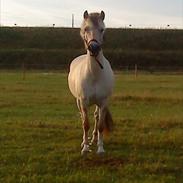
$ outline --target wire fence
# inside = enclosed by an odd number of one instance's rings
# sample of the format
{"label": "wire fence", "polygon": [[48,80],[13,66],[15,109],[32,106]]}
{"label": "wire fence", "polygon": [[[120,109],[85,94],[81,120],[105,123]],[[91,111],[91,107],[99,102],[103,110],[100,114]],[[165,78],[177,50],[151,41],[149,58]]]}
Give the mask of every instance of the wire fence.
{"label": "wire fence", "polygon": [[[67,64],[34,64],[23,63],[19,64],[0,64],[0,71],[22,71],[23,73],[28,72],[34,71],[39,72],[69,72],[69,65],[71,64],[65,65]],[[135,73],[135,75],[136,75],[141,72],[143,72],[149,74],[164,73],[168,73],[183,74],[183,67],[179,66],[180,67],[174,66],[157,66],[159,67],[153,66],[143,66],[135,64],[136,65],[122,65],[117,68],[113,68],[113,70],[118,72],[119,71],[127,73]]]}
{"label": "wire fence", "polygon": [[64,70],[62,71],[69,69],[69,63],[68,65],[62,64],[29,64],[22,62],[24,63],[16,64],[0,64],[0,70],[29,70],[27,71],[36,70],[43,70],[41,71],[48,70]]}

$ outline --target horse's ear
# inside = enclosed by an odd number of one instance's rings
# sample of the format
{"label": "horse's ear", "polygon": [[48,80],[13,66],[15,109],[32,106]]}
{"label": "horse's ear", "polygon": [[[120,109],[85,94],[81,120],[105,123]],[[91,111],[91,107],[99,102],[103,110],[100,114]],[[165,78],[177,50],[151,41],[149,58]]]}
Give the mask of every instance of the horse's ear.
{"label": "horse's ear", "polygon": [[105,15],[104,11],[101,11],[101,12],[100,16],[103,21],[105,19]]}
{"label": "horse's ear", "polygon": [[87,19],[89,15],[87,10],[86,10],[83,15],[84,19]]}

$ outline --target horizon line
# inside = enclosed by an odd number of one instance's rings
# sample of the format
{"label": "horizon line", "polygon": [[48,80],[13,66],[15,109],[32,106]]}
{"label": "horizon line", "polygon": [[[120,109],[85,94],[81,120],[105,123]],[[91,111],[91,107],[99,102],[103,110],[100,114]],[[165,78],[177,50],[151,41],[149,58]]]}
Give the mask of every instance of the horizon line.
{"label": "horizon line", "polygon": [[[134,26],[131,24],[130,24],[126,26],[115,27],[111,27],[109,26],[105,28],[108,29],[152,29],[169,30],[183,30],[183,27],[171,27],[171,25],[167,24],[169,25],[163,26],[156,26],[158,27],[152,26]],[[48,25],[21,25],[16,24],[12,25],[0,25],[0,28],[9,28],[7,27],[12,28],[63,28],[78,29],[81,27],[77,26],[74,27],[70,26],[56,26],[56,24]]]}

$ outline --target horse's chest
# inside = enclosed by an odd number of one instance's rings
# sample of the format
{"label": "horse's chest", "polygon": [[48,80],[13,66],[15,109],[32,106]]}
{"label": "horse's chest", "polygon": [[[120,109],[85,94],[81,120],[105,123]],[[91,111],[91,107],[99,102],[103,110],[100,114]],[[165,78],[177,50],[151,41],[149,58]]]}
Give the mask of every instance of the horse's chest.
{"label": "horse's chest", "polygon": [[107,85],[103,82],[100,80],[96,82],[95,80],[93,81],[89,82],[91,83],[87,83],[88,85],[88,91],[87,98],[89,99],[90,103],[98,103],[96,102],[102,99],[102,98],[106,98],[109,94],[109,92],[107,88]]}

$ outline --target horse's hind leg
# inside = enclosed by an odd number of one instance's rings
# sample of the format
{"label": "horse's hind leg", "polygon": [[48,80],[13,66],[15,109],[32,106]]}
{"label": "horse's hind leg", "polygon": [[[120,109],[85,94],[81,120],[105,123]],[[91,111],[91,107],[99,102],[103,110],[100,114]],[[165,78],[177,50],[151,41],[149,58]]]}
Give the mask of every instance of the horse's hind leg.
{"label": "horse's hind leg", "polygon": [[89,151],[88,135],[89,127],[89,122],[88,117],[86,104],[85,106],[84,101],[80,100],[76,102],[80,105],[79,106],[78,108],[80,109],[82,121],[83,129],[83,140],[82,145],[81,143],[82,149],[81,154],[83,154]]}
{"label": "horse's hind leg", "polygon": [[98,148],[97,150],[97,154],[103,154],[105,152],[103,146],[103,133],[105,125],[105,119],[107,106],[106,102],[107,104],[107,101],[104,101],[102,106],[100,106],[99,110],[99,114],[98,129],[98,140],[97,144]]}
{"label": "horse's hind leg", "polygon": [[94,114],[95,124],[94,125],[94,129],[92,135],[92,139],[90,145],[98,143],[97,142],[97,137],[98,131],[98,127],[99,113],[99,108],[100,107],[96,106]]}

